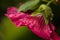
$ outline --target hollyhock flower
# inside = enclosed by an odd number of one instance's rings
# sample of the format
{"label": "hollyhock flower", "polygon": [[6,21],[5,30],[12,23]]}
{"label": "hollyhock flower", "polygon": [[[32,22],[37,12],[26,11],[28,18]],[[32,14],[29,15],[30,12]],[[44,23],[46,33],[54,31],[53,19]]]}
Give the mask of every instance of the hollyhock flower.
{"label": "hollyhock flower", "polygon": [[[7,9],[7,13],[5,15],[11,19],[11,20],[17,27],[24,26],[28,27],[33,33],[40,37],[44,39],[50,39],[51,38],[51,34],[53,29],[54,32],[55,29],[52,23],[51,24],[51,25],[52,30],[50,28],[48,24],[46,24],[44,18],[43,14],[35,15],[37,16],[32,16],[29,14],[27,14],[23,12],[18,12],[18,9],[14,7],[10,7]],[[29,12],[28,11],[28,13],[29,13]]]}

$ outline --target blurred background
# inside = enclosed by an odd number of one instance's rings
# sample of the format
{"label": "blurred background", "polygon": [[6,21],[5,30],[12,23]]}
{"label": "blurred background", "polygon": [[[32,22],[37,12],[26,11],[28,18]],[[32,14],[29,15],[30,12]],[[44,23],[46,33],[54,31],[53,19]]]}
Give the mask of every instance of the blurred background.
{"label": "blurred background", "polygon": [[[7,7],[12,6],[18,6],[20,4],[18,3],[23,3],[29,0],[0,0],[0,40],[44,40],[40,38],[35,35],[26,27],[16,28],[16,26],[12,23],[10,19],[7,18],[4,14],[6,13]],[[60,34],[60,4],[58,3],[56,4],[51,4],[50,7],[51,7],[54,14],[53,20],[52,21],[56,28],[56,32],[57,32],[59,36]]]}

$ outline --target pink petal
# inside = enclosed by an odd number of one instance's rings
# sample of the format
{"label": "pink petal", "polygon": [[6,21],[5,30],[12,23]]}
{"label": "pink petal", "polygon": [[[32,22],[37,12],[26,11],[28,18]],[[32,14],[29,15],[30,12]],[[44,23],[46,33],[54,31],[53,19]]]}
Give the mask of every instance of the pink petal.
{"label": "pink petal", "polygon": [[[46,25],[43,15],[39,14],[41,15],[33,16],[29,15],[23,12],[19,12],[17,11],[18,9],[14,7],[10,7],[7,9],[7,13],[5,15],[11,19],[11,20],[17,27],[22,26],[26,26],[36,35],[40,37],[45,39],[49,39],[52,32],[52,31],[49,26],[47,23]],[[51,24],[51,26],[52,26],[52,25]],[[54,31],[54,28],[53,29]]]}
{"label": "pink petal", "polygon": [[60,40],[60,38],[54,30],[51,35],[51,39],[54,40]]}

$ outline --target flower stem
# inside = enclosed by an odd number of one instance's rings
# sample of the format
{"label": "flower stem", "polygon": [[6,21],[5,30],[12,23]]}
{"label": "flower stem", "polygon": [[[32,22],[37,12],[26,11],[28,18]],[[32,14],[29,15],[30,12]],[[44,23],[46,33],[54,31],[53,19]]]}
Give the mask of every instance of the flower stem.
{"label": "flower stem", "polygon": [[49,5],[54,1],[52,0],[48,2],[47,5]]}

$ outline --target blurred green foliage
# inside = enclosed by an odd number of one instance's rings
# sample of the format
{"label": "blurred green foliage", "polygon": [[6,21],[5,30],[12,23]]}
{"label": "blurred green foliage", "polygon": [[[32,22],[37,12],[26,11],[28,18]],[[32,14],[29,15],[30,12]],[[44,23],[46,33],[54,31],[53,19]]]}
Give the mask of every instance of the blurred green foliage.
{"label": "blurred green foliage", "polygon": [[12,23],[8,18],[4,18],[1,23],[0,28],[1,26],[1,31],[0,32],[3,34],[0,34],[4,37],[1,37],[5,40],[40,40],[40,38],[33,34],[28,28],[23,26],[24,27],[16,28],[17,27],[13,24]]}

